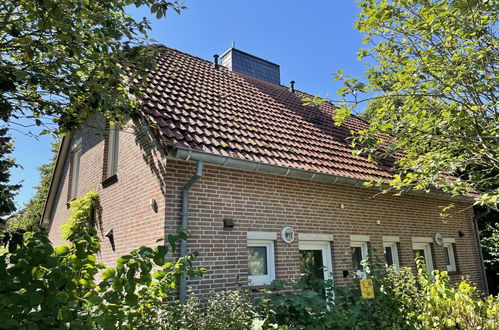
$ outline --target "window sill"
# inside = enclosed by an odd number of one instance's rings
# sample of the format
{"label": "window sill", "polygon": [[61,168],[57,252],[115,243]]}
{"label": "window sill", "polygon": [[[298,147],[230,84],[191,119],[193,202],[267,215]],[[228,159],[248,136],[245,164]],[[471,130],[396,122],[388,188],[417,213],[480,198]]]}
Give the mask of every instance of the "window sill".
{"label": "window sill", "polygon": [[109,177],[105,179],[101,182],[102,188],[106,188],[117,182],[118,182],[118,178],[117,174],[114,174]]}

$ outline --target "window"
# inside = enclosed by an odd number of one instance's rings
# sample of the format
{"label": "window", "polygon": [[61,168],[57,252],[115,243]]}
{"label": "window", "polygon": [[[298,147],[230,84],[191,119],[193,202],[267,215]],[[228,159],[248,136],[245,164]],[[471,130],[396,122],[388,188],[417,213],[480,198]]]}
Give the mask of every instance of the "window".
{"label": "window", "polygon": [[393,267],[391,268],[399,269],[400,267],[398,256],[398,254],[397,243],[384,243],[383,246],[384,246],[385,262],[387,268]]}
{"label": "window", "polygon": [[368,259],[368,246],[369,236],[365,235],[351,235],[351,253],[353,269],[356,275],[362,278],[366,278],[366,274],[364,269],[363,262]]}
{"label": "window", "polygon": [[300,257],[300,271],[302,280],[313,290],[321,294],[325,294],[320,280],[328,280],[332,279],[332,263],[330,241],[308,241],[302,240],[303,234],[301,234],[300,237],[299,247]]}
{"label": "window", "polygon": [[457,270],[454,253],[453,243],[444,243],[444,252],[446,263],[448,273],[449,272],[453,272]]}
{"label": "window", "polygon": [[387,268],[391,267],[397,269],[401,268],[400,267],[397,244],[399,241],[399,237],[393,236],[383,236],[383,244],[385,260],[385,264]]}
{"label": "window", "polygon": [[119,135],[119,126],[115,124],[111,125],[110,124],[108,139],[107,161],[106,176],[109,177],[117,173],[118,165],[118,157]]}
{"label": "window", "polygon": [[80,170],[81,148],[81,141],[77,142],[73,148],[71,158],[71,171],[70,194],[70,201],[78,196],[79,174]]}
{"label": "window", "polygon": [[413,246],[414,256],[415,258],[419,257],[423,257],[425,261],[428,272],[431,274],[434,270],[433,265],[431,249],[431,247],[430,243],[424,242],[414,242],[414,238],[413,241]]}
{"label": "window", "polygon": [[248,239],[248,279],[250,285],[268,285],[275,279],[274,252],[274,240],[262,239]]}

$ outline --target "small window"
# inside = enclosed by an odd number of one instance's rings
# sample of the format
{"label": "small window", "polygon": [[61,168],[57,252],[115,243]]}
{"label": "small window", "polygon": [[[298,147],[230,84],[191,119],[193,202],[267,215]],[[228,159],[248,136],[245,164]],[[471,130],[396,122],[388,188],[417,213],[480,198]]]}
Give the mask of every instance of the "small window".
{"label": "small window", "polygon": [[351,252],[353,269],[358,277],[365,278],[366,274],[364,269],[363,262],[368,259],[368,247],[367,242],[351,242]]}
{"label": "small window", "polygon": [[72,175],[70,189],[70,201],[78,196],[79,174],[80,170],[81,148],[81,144],[79,144],[73,149],[72,153],[71,172]]}
{"label": "small window", "polygon": [[445,243],[444,246],[444,251],[447,269],[448,272],[453,272],[457,270],[456,264],[455,261],[454,251],[453,244],[451,243]]}
{"label": "small window", "polygon": [[415,258],[422,257],[425,261],[427,269],[430,274],[433,272],[433,263],[432,258],[431,247],[430,243],[413,243],[413,249]]}
{"label": "small window", "polygon": [[109,177],[117,173],[118,165],[118,157],[119,135],[119,126],[115,124],[111,125],[110,124],[108,139],[107,165],[106,172],[106,176]]}
{"label": "small window", "polygon": [[250,285],[268,285],[275,279],[274,260],[274,241],[264,240],[248,240],[248,277]]}
{"label": "small window", "polygon": [[389,242],[391,243],[384,243],[383,246],[384,246],[385,264],[387,268],[392,268],[399,269],[400,267],[398,255],[397,243],[393,242]]}

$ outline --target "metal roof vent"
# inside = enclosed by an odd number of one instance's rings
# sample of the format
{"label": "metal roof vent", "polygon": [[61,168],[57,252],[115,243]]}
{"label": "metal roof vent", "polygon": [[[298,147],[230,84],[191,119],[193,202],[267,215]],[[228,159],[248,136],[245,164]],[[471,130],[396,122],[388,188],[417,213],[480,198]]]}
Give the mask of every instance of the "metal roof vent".
{"label": "metal roof vent", "polygon": [[242,73],[276,84],[280,85],[280,69],[279,65],[273,63],[237,49],[233,46],[220,56],[221,62],[222,65],[234,71]]}

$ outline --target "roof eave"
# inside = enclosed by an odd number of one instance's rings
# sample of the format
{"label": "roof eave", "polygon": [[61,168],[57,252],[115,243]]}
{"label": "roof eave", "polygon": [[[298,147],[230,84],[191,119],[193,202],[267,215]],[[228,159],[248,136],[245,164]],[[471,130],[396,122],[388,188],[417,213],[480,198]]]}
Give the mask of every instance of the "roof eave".
{"label": "roof eave", "polygon": [[57,193],[57,189],[59,186],[62,175],[63,170],[65,161],[70,148],[70,144],[72,139],[72,132],[62,138],[52,175],[49,187],[42,214],[40,221],[40,226],[44,227],[48,226],[50,221],[50,217]]}
{"label": "roof eave", "polygon": [[[175,147],[169,152],[168,156],[175,159],[187,161],[203,161],[209,164],[243,170],[289,177],[313,181],[357,187],[369,189],[374,189],[366,187],[365,183],[370,181],[360,179],[323,173],[307,170],[265,163],[233,157],[214,154],[181,147]],[[448,193],[435,191],[430,192],[420,191],[411,191],[406,194],[425,197],[471,203],[475,200],[471,197],[463,196],[454,196]]]}

